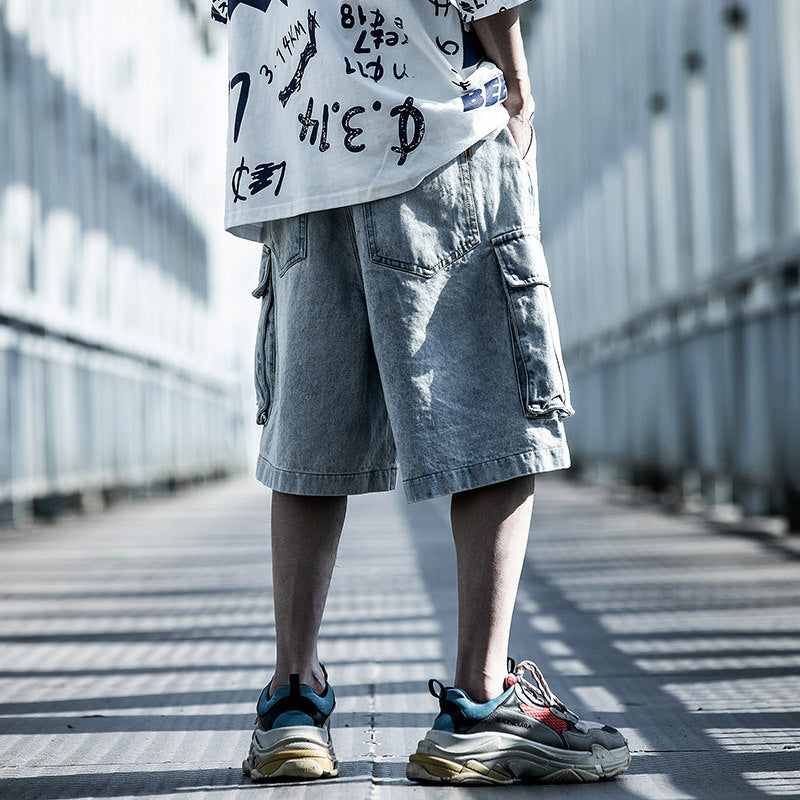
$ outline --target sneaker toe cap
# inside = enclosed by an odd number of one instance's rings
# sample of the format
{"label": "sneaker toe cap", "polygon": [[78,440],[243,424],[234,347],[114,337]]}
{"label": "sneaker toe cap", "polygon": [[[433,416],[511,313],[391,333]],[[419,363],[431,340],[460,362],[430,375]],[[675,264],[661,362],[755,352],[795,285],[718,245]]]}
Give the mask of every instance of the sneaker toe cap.
{"label": "sneaker toe cap", "polygon": [[612,750],[627,746],[627,742],[624,736],[616,729],[606,724],[601,727],[594,728],[585,733],[574,731],[565,731],[564,736],[569,746],[574,749],[591,749],[592,745],[600,745],[608,750]]}

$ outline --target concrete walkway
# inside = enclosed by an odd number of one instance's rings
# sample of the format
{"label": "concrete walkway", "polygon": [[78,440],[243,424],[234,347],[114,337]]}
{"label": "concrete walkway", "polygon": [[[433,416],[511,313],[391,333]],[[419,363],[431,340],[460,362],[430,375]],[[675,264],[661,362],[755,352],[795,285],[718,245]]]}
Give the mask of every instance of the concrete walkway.
{"label": "concrete walkway", "polygon": [[602,492],[548,477],[540,481],[529,554],[513,632],[512,655],[537,660],[559,697],[589,718],[599,718],[627,731],[634,753],[632,769],[616,781],[597,785],[454,789],[413,786],[404,777],[405,759],[434,717],[437,702],[426,692],[427,677],[450,678],[454,659],[454,571],[445,500],[407,506],[399,494],[352,498],[323,634],[322,653],[338,696],[333,735],[343,774],[334,782],[253,786],[239,771],[253,723],[255,699],[268,677],[273,650],[267,559],[268,493],[251,480],[238,480],[51,526],[0,532],[0,795],[4,800],[151,797],[400,799],[452,797],[629,798],[720,800],[800,796],[800,559],[771,539],[723,532],[694,518],[609,501]]}

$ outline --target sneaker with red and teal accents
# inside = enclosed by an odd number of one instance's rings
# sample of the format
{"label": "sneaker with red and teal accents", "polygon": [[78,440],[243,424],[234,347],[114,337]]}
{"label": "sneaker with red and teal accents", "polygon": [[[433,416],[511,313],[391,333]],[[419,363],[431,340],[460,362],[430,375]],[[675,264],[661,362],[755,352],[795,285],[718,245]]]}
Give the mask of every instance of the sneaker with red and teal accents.
{"label": "sneaker with red and teal accents", "polygon": [[409,780],[426,783],[469,784],[508,784],[520,782],[546,782],[553,783],[586,782],[612,778],[626,770],[630,764],[630,752],[624,736],[613,727],[581,719],[564,705],[551,691],[538,667],[532,661],[523,661],[517,667],[511,659],[502,694],[486,703],[475,703],[461,690],[446,686],[435,680],[429,681],[429,690],[440,702],[440,714],[409,760],[406,773]]}

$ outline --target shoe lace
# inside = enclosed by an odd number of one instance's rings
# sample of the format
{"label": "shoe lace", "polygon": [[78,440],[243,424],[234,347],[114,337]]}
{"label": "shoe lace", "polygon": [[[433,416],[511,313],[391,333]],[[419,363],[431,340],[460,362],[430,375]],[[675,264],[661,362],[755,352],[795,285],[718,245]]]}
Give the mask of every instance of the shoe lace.
{"label": "shoe lace", "polygon": [[[577,717],[553,692],[550,688],[540,669],[533,661],[523,660],[516,667],[513,674],[516,682],[520,685],[522,689],[534,699],[537,704],[557,709],[564,713]],[[529,673],[533,680],[531,681],[524,677],[525,672]]]}

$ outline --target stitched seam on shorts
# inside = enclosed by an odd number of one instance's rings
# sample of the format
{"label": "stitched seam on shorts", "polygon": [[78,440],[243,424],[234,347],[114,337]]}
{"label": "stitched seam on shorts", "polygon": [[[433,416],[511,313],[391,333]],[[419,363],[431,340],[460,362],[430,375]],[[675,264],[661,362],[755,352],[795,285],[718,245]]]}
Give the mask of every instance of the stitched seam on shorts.
{"label": "stitched seam on shorts", "polygon": [[[514,355],[515,366],[520,363],[524,374],[524,398],[522,398],[524,412],[527,413],[529,409],[531,396],[531,381],[520,339],[517,318],[513,305],[508,284],[503,275],[501,269],[501,276],[503,284],[503,288],[510,317],[509,322],[511,330],[512,340],[512,349],[516,348]],[[520,386],[520,392],[522,395],[522,387]],[[519,359],[516,358],[518,353]]]}
{"label": "stitched seam on shorts", "polygon": [[355,261],[359,261],[358,241],[355,226],[353,205],[345,207],[345,212],[351,239]]}
{"label": "stitched seam on shorts", "polygon": [[452,468],[424,474],[412,478],[404,479],[402,483],[407,483],[438,475],[456,472],[465,469],[507,459],[513,457],[530,453],[541,453],[552,452],[558,450],[562,450],[564,445],[547,448],[535,448],[508,454],[501,456]]}
{"label": "stitched seam on shorts", "polygon": [[382,256],[370,256],[375,263],[393,267],[399,270],[428,277],[431,277],[444,268],[454,263],[476,248],[480,244],[480,240],[475,242],[464,244],[456,250],[445,256],[437,263],[429,267],[424,267],[412,262],[403,261]]}
{"label": "stitched seam on shorts", "polygon": [[289,473],[299,475],[319,476],[328,477],[345,477],[357,475],[366,475],[397,471],[397,467],[390,467],[357,472],[342,472],[332,473],[294,470],[277,467],[264,457],[259,454],[259,460],[264,462],[274,469],[279,472]]}

